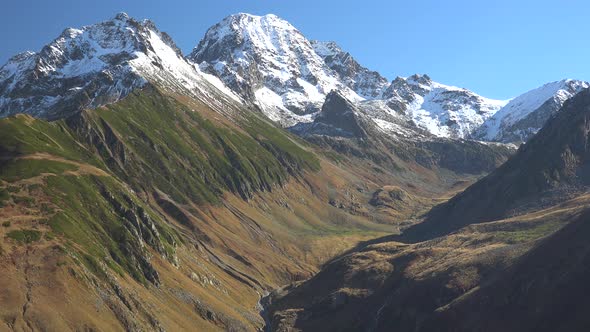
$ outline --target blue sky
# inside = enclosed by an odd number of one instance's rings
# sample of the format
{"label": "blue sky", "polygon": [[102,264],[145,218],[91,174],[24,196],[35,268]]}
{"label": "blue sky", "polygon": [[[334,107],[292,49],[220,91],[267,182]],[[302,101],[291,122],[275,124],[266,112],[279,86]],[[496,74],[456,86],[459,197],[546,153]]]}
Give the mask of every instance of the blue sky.
{"label": "blue sky", "polygon": [[64,28],[90,24],[111,18],[118,12],[123,11],[138,19],[151,18],[161,30],[169,33],[186,53],[199,42],[208,27],[230,14],[240,12],[259,14],[273,13],[288,20],[310,39],[334,40],[353,55],[361,64],[378,71],[389,79],[425,72],[438,82],[467,88],[487,97],[503,99],[512,97],[547,82],[567,78],[590,80],[590,45],[589,24],[590,2],[581,0],[512,0],[478,1],[448,0],[444,1],[426,0],[385,1],[369,0],[356,1],[305,0],[215,0],[124,1],[118,0],[84,1],[62,0],[4,0],[0,14],[0,63],[4,63],[10,56],[25,50],[36,51],[60,34]]}

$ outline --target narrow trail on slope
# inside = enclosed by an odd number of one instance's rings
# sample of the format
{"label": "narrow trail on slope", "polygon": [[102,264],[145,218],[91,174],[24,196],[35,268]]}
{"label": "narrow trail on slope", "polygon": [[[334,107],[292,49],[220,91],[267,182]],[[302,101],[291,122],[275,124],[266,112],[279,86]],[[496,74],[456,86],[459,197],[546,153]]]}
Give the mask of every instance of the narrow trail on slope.
{"label": "narrow trail on slope", "polygon": [[36,153],[17,157],[16,159],[50,160],[59,162],[79,167],[78,170],[72,171],[67,171],[63,174],[80,175],[88,175],[86,174],[101,176],[108,176],[110,175],[101,169],[91,165],[70,160],[57,156],[46,153]]}
{"label": "narrow trail on slope", "polygon": [[26,257],[24,267],[24,275],[26,291],[25,296],[25,302],[22,308],[22,316],[23,320],[27,326],[31,331],[34,331],[34,328],[26,317],[29,308],[31,304],[32,298],[32,284],[29,275],[31,267],[30,260],[30,254],[31,246],[27,246],[25,254]]}

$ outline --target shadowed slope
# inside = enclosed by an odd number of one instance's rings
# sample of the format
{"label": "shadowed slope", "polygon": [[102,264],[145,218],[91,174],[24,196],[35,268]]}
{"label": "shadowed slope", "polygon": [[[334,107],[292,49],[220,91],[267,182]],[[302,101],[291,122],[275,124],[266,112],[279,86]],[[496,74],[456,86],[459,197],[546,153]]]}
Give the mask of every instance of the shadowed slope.
{"label": "shadowed slope", "polygon": [[585,213],[556,233],[543,241],[535,248],[525,255],[513,266],[499,276],[451,304],[440,309],[438,315],[425,327],[424,331],[498,331],[581,331],[590,329],[590,317],[586,314],[590,309],[590,301],[586,298],[590,288],[588,281],[590,274],[590,245],[587,240],[590,235],[590,210]]}
{"label": "shadowed slope", "polygon": [[571,197],[585,188],[590,182],[590,150],[588,142],[590,129],[590,90],[585,90],[564,104],[563,109],[534,137],[519,149],[518,153],[495,171],[447,202],[433,209],[424,222],[408,230],[405,235],[405,239],[414,240],[426,239],[446,234],[468,224],[490,221],[544,207]]}

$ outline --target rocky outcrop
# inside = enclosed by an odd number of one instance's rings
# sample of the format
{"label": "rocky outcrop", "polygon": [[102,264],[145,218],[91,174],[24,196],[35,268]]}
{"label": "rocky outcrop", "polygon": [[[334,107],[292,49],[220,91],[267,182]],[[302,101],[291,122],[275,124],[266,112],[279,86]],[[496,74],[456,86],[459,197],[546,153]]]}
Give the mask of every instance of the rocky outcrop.
{"label": "rocky outcrop", "polygon": [[320,112],[312,123],[308,124],[304,123],[289,129],[301,136],[317,135],[321,135],[339,137],[360,138],[368,136],[360,123],[360,117],[358,109],[347,99],[337,91],[333,91],[328,94]]}
{"label": "rocky outcrop", "polygon": [[317,54],[323,58],[325,62],[334,72],[341,81],[363,98],[370,99],[381,98],[385,90],[390,85],[387,79],[380,75],[378,72],[369,70],[358,63],[351,54],[343,50],[334,42],[311,41],[311,44]]}
{"label": "rocky outcrop", "polygon": [[[121,199],[103,188],[102,195],[113,207],[114,212],[121,216],[123,221],[124,229],[117,234],[113,234],[113,239],[117,241],[120,249],[125,256],[125,261],[121,260],[116,262],[131,270],[131,276],[137,276],[137,272],[154,285],[160,285],[160,278],[158,273],[150,262],[150,255],[145,245],[146,244],[163,256],[166,257],[166,252],[158,231],[154,222],[146,211],[128,196],[121,197],[128,204],[128,208],[121,203]],[[174,256],[169,258],[173,260]]]}

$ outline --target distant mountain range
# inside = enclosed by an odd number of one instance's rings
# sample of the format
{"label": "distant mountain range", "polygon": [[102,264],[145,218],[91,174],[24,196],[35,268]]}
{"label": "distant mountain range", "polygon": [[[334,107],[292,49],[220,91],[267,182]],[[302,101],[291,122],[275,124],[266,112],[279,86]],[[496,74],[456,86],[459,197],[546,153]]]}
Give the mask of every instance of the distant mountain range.
{"label": "distant mountain range", "polygon": [[192,52],[184,57],[168,34],[160,32],[151,21],[136,21],[121,13],[111,20],[79,29],[68,29],[38,53],[26,52],[13,57],[0,70],[0,116],[24,113],[47,119],[58,119],[84,108],[93,108],[116,101],[150,81],[158,81],[176,91],[183,91],[203,96],[204,85],[212,85],[222,92],[223,98],[234,98],[256,106],[269,118],[288,128],[301,123],[311,123],[319,113],[327,95],[334,89],[356,105],[361,113],[367,114],[383,132],[395,136],[413,127],[420,128],[432,136],[509,143],[526,141],[575,93],[590,86],[587,82],[568,80],[550,83],[507,101],[487,99],[466,89],[449,86],[432,81],[427,75],[414,75],[407,78],[398,77],[391,82],[379,74],[364,67],[334,42],[311,41],[288,22],[274,15],[259,16],[240,14],[230,16],[210,28]]}
{"label": "distant mountain range", "polygon": [[[258,105],[267,116],[287,127],[303,122],[311,122],[320,109],[327,94],[335,89],[351,101],[359,104],[361,110],[377,119],[377,124],[387,131],[389,123],[386,119],[391,115],[404,116],[407,122],[412,123],[438,137],[467,138],[500,142],[525,142],[572,95],[590,86],[587,82],[568,80],[551,83],[507,101],[487,99],[468,90],[434,82],[426,75],[416,75],[406,78],[399,77],[390,82],[378,73],[365,68],[334,42],[311,41],[288,22],[274,15],[258,16],[246,14],[237,14],[226,18],[208,30],[204,38],[187,58],[199,64],[202,69],[217,76],[242,97]],[[380,101],[387,106],[375,110],[371,102]]]}

